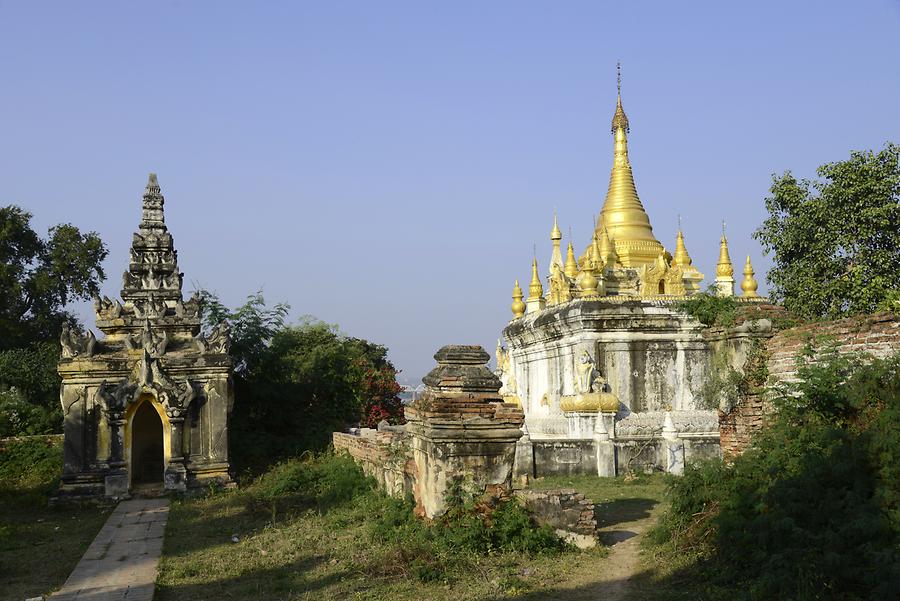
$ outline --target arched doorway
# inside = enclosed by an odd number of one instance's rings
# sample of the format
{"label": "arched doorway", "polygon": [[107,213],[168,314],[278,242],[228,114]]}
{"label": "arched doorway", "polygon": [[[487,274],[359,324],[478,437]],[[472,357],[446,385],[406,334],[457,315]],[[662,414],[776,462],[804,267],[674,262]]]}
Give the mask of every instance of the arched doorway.
{"label": "arched doorway", "polygon": [[162,484],[165,467],[164,437],[164,426],[158,412],[153,405],[152,401],[144,400],[136,409],[131,420],[131,467],[131,484],[136,485],[145,485]]}

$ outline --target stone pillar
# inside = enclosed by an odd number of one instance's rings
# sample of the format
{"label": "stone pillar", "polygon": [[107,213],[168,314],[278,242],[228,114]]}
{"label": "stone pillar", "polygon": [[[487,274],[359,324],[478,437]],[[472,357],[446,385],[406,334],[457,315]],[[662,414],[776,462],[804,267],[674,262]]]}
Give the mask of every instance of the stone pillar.
{"label": "stone pillar", "polygon": [[533,446],[526,425],[523,424],[521,429],[523,433],[521,438],[516,443],[515,456],[513,470],[513,478],[515,486],[526,486],[530,480],[534,475],[534,459]]}
{"label": "stone pillar", "polygon": [[593,437],[596,456],[596,463],[597,475],[601,477],[614,477],[616,474],[616,450],[606,426],[606,421],[602,412],[598,412],[593,433]]}
{"label": "stone pillar", "polygon": [[129,496],[127,467],[124,457],[124,429],[125,421],[121,411],[112,411],[107,414],[107,421],[110,431],[110,456],[108,461],[109,471],[105,478],[105,496],[109,498],[123,498]]}
{"label": "stone pillar", "polygon": [[461,488],[464,495],[474,498],[509,495],[511,491],[517,442],[523,435],[524,414],[519,407],[503,402],[498,393],[502,382],[485,366],[490,357],[480,346],[450,345],[442,348],[434,355],[439,365],[423,378],[426,388],[422,397],[406,408],[407,430],[411,439],[412,454],[418,474],[414,489],[418,513],[430,518],[443,514],[447,510],[446,498],[450,489]]}
{"label": "stone pillar", "polygon": [[186,490],[186,470],[184,462],[183,441],[183,431],[184,421],[183,412],[174,412],[169,416],[170,428],[170,456],[168,464],[166,468],[164,477],[165,483],[165,489],[182,491]]}
{"label": "stone pillar", "polygon": [[663,443],[662,445],[665,456],[663,465],[665,466],[666,472],[678,475],[684,474],[684,444],[679,437],[673,421],[671,411],[666,411],[662,435]]}

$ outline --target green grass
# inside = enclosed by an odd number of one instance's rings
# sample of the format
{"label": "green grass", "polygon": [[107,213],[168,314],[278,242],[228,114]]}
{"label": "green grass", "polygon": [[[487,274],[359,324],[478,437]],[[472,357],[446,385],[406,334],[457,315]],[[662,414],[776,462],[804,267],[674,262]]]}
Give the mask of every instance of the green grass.
{"label": "green grass", "polygon": [[50,592],[62,585],[99,530],[108,515],[108,510],[95,508],[67,508],[49,509],[47,503],[49,496],[58,486],[58,477],[61,471],[62,451],[60,441],[46,443],[40,439],[8,444],[0,453],[0,599],[22,599]]}
{"label": "green grass", "polygon": [[[385,516],[398,512],[399,503],[374,490],[345,487],[343,494],[331,494],[343,486],[330,467],[310,476],[297,461],[285,464],[257,482],[239,490],[219,492],[205,498],[175,501],[171,507],[156,597],[160,601],[181,601],[215,599],[346,599],[399,600],[428,599],[454,601],[512,598],[563,585],[574,569],[594,568],[605,557],[605,549],[531,554],[510,551],[470,552],[462,539],[431,537],[406,523],[397,527],[410,529],[410,536],[384,537]],[[300,487],[285,483],[285,478],[302,483]],[[326,465],[335,459],[323,459]]]}

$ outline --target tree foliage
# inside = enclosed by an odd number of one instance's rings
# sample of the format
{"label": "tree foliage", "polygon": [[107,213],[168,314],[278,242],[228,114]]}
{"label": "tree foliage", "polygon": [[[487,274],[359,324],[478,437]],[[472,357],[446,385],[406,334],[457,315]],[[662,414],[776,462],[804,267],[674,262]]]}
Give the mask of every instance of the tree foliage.
{"label": "tree foliage", "polygon": [[66,304],[74,300],[87,299],[98,293],[100,284],[105,276],[101,265],[108,251],[96,233],[83,234],[74,226],[65,223],[51,228],[44,240],[31,227],[31,214],[16,206],[0,207],[0,436],[56,432],[61,429],[62,417],[58,402],[59,378],[56,367],[60,352],[58,339],[63,322],[77,323],[74,317],[65,310]]}
{"label": "tree foliage", "polygon": [[50,228],[47,239],[43,239],[30,227],[31,214],[16,206],[0,207],[0,350],[25,346],[34,341],[45,341],[57,338],[63,321],[74,319],[63,310],[69,301],[88,299],[99,293],[101,282],[106,278],[101,264],[109,252],[97,234],[93,232],[84,234],[72,224],[62,224]]}
{"label": "tree foliage", "polygon": [[770,296],[798,315],[806,317],[835,317],[849,314],[872,312],[891,299],[897,300],[900,283],[900,147],[889,142],[881,151],[852,152],[848,160],[825,164],[817,170],[819,181],[799,180],[789,171],[774,177],[769,196],[765,201],[770,216],[754,234],[767,254],[772,253],[774,265],[767,278],[770,285]]}
{"label": "tree foliage", "polygon": [[777,413],[770,427],[755,435],[753,446],[730,465],[717,461],[695,466],[671,485],[671,507],[654,534],[678,555],[693,551],[703,559],[699,573],[691,576],[719,586],[716,598],[733,598],[736,590],[748,599],[891,599],[900,584],[900,409],[900,356],[875,360],[832,354],[805,365],[798,371],[800,382],[786,387],[776,402]]}
{"label": "tree foliage", "polygon": [[402,414],[395,368],[389,360],[386,347],[340,333],[336,327],[308,318],[295,325],[284,325],[289,306],[280,304],[269,310],[260,292],[250,296],[245,304],[233,311],[227,310],[213,294],[204,293],[204,320],[208,328],[225,319],[230,325],[232,336],[232,355],[238,367],[235,379],[236,401],[230,427],[236,462],[246,467],[259,468],[281,457],[329,445],[332,432],[355,424],[374,425],[382,419],[397,421]]}

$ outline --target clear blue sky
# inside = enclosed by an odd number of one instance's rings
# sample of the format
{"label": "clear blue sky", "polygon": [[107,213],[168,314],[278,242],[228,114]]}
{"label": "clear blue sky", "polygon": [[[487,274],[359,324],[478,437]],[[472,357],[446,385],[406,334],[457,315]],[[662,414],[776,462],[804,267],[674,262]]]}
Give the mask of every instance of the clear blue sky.
{"label": "clear blue sky", "polygon": [[557,207],[562,229],[584,247],[605,194],[613,152],[609,126],[615,100],[615,62],[623,61],[623,103],[631,121],[630,151],[638,188],[658,238],[671,249],[680,213],[689,251],[708,281],[714,273],[721,219],[726,219],[735,263],[750,253],[761,275],[769,264],[749,235],[761,223],[771,174],[789,169],[809,178],[817,165],[900,138],[900,5],[897,1],[819,2],[282,2],[28,2],[0,1],[0,204],[16,203],[31,211],[40,230],[61,221],[99,232],[110,248],[104,294],[117,295],[148,172],[157,171],[185,278],[217,292],[232,306],[261,286],[268,300],[290,302],[294,318],[311,313],[350,334],[386,344],[405,379],[418,380],[433,364],[432,353],[446,343],[479,343],[491,350],[508,317],[513,279],[528,280],[533,243],[546,270],[553,207]]}

